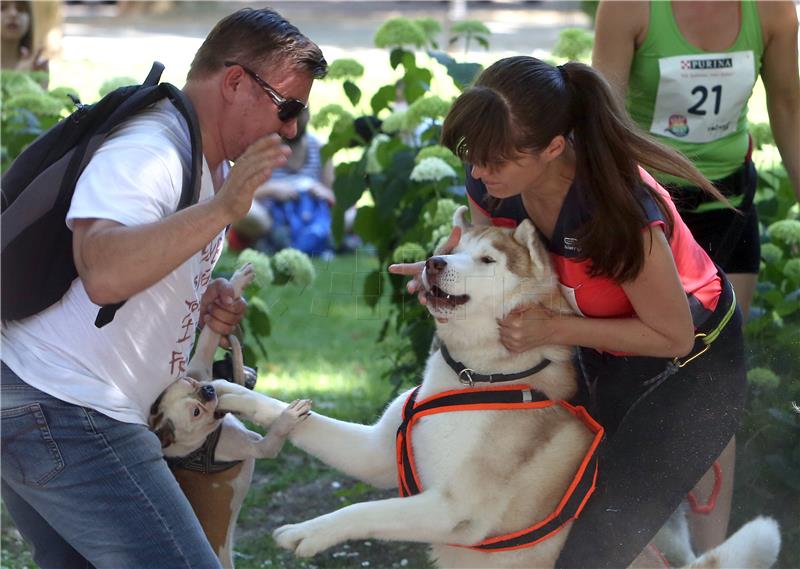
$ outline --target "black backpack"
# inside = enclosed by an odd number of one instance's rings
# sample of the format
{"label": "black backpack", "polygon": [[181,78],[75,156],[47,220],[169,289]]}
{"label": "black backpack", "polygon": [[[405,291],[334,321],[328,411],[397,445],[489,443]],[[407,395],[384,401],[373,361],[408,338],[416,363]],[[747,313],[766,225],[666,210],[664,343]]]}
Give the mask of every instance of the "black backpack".
{"label": "black backpack", "polygon": [[[117,88],[93,105],[79,105],[75,112],[42,134],[16,158],[2,178],[2,191],[0,229],[2,239],[1,316],[3,321],[17,320],[38,313],[61,299],[78,275],[73,260],[72,233],[64,223],[78,179],[95,152],[114,128],[143,109],[167,97],[187,120],[191,140],[192,156],[190,172],[184,168],[182,191],[178,210],[198,202],[202,163],[202,146],[199,126],[193,106],[187,97],[173,85],[159,82],[164,66],[156,61],[143,84]],[[94,325],[101,327],[112,320],[123,302],[101,307]]]}

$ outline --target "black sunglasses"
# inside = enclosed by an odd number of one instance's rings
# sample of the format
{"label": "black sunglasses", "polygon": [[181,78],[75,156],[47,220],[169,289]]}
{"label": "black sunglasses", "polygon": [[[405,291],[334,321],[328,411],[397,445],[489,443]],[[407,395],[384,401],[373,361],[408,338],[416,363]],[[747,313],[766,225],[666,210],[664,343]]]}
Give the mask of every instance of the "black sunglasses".
{"label": "black sunglasses", "polygon": [[227,61],[223,63],[225,67],[238,66],[242,68],[270,98],[274,103],[278,109],[278,118],[283,122],[288,122],[297,118],[307,107],[305,103],[295,98],[288,98],[284,97],[253,71],[245,66],[235,62]]}

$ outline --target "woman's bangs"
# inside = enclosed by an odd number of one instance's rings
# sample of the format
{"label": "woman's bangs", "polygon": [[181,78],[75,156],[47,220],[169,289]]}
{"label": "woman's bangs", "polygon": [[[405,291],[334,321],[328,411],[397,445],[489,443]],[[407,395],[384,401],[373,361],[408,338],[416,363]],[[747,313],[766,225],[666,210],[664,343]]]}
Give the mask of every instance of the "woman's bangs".
{"label": "woman's bangs", "polygon": [[481,166],[486,164],[502,162],[513,158],[518,155],[507,106],[499,95],[487,88],[476,87],[467,91],[458,98],[445,119],[442,132],[442,143],[464,162]]}

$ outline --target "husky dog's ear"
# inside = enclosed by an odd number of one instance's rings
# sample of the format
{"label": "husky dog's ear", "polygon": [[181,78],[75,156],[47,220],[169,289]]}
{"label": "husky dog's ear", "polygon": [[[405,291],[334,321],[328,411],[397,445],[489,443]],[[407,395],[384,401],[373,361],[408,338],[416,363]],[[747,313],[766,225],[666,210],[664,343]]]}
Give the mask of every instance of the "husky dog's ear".
{"label": "husky dog's ear", "polygon": [[516,228],[513,235],[514,240],[527,248],[530,253],[534,268],[542,272],[539,274],[544,274],[549,271],[550,263],[548,253],[541,240],[533,224],[529,219],[525,219]]}
{"label": "husky dog's ear", "polygon": [[453,221],[453,225],[461,228],[462,232],[472,227],[472,224],[465,218],[469,210],[467,206],[461,206],[454,211]]}

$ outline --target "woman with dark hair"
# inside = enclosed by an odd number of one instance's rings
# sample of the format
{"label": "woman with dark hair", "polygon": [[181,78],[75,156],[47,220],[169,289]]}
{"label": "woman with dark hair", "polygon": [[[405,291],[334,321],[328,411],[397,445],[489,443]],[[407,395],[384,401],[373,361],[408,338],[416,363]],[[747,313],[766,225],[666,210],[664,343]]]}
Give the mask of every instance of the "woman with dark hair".
{"label": "woman with dark hair", "polygon": [[[573,526],[557,567],[628,567],[719,455],[736,430],[744,402],[745,378],[740,317],[730,284],[692,237],[668,195],[647,170],[679,175],[721,200],[721,195],[682,155],[641,135],[628,120],[602,77],[588,66],[571,62],[556,68],[533,57],[504,58],[485,70],[475,84],[457,99],[443,125],[442,142],[466,163],[467,189],[474,223],[512,227],[527,218],[533,221],[550,250],[564,296],[577,314],[573,317],[558,316],[537,305],[509,315],[500,324],[500,337],[510,353],[548,344],[579,346],[579,360],[596,419],[604,425],[608,435],[602,457],[597,491]],[[414,275],[417,265],[392,268],[394,272]],[[408,288],[417,291],[416,278]]]}
{"label": "woman with dark hair", "polygon": [[43,57],[41,48],[34,54],[33,47],[33,29],[32,4],[28,1],[11,1],[0,3],[0,25],[2,36],[1,68],[25,71],[48,71],[49,61]]}

